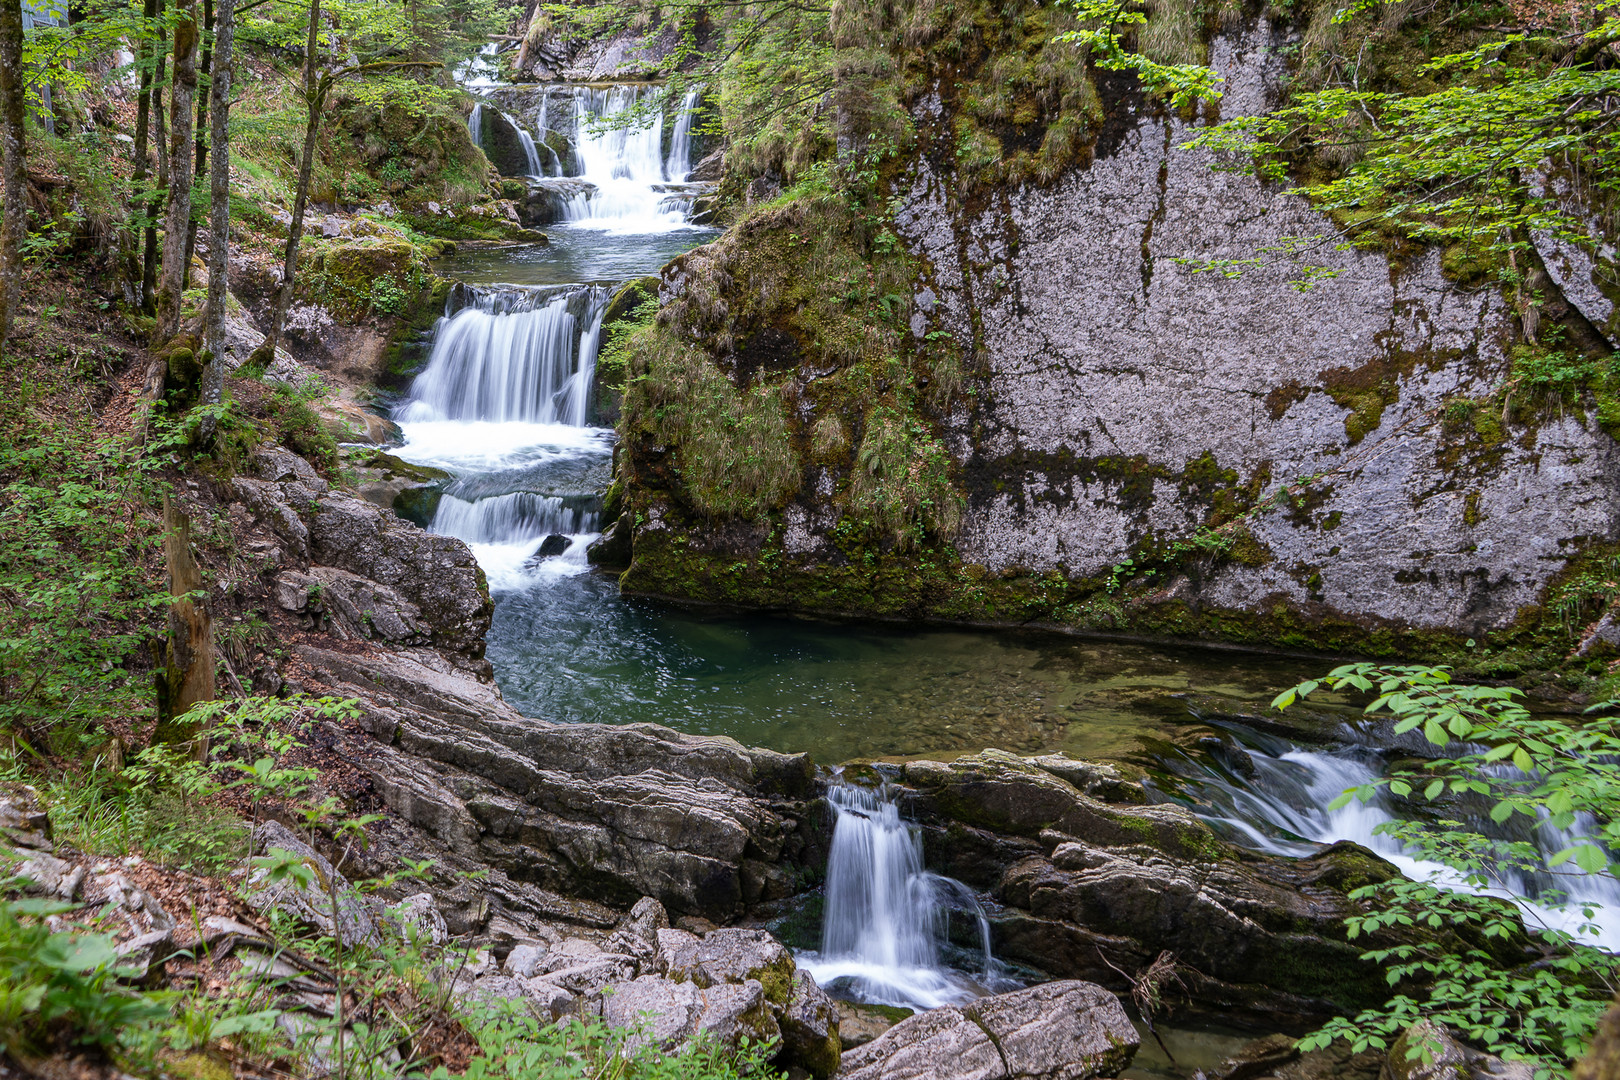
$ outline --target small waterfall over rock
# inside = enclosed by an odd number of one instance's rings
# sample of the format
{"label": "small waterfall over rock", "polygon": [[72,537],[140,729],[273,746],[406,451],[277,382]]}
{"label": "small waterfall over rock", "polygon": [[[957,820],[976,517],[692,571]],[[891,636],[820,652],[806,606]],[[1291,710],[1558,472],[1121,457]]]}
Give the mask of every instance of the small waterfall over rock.
{"label": "small waterfall over rock", "polygon": [[[822,946],[818,953],[804,953],[799,961],[821,984],[856,1000],[925,1009],[970,999],[1001,981],[991,954],[988,921],[970,889],[956,881],[924,870],[920,835],[915,826],[903,819],[891,793],[839,783],[830,788],[827,798],[836,815],[827,876]],[[942,963],[952,914],[972,919],[977,932],[980,971],[974,980]]]}
{"label": "small waterfall over rock", "polygon": [[688,91],[684,96],[672,133],[669,156],[665,166],[665,178],[673,183],[684,183],[691,170],[691,128],[697,105],[702,92],[700,88]]}
{"label": "small waterfall over rock", "polygon": [[528,492],[517,492],[469,501],[457,496],[454,487],[441,498],[432,531],[480,544],[505,544],[522,543],[537,537],[559,534],[571,536],[595,532],[598,513],[583,508],[574,500]]}
{"label": "small waterfall over rock", "polygon": [[[493,588],[515,587],[537,574],[572,574],[585,570],[584,547],[597,530],[598,482],[586,479],[592,462],[606,461],[609,433],[587,427],[602,316],[610,293],[602,286],[519,287],[460,285],[451,291],[446,314],[436,329],[429,359],[397,417],[408,440],[402,452],[414,460],[448,469],[459,476],[442,494],[430,530],[459,538],[471,545]],[[549,536],[568,538],[561,551],[539,549]]]}
{"label": "small waterfall over rock", "polygon": [[469,115],[468,122],[468,127],[471,140],[475,146],[481,145],[482,131],[482,120],[483,102],[477,102]]}
{"label": "small waterfall over rock", "polygon": [[538,153],[535,140],[523,126],[514,118],[508,116],[504,117],[511,125],[516,133],[526,158],[527,175],[536,178],[540,178],[545,176]]}
{"label": "small waterfall over rock", "polygon": [[448,305],[459,305],[438,326],[427,366],[412,386],[411,399],[399,416],[400,421],[445,420],[548,423],[582,426],[587,420],[602,317],[609,291],[599,286],[540,288],[457,286]]}

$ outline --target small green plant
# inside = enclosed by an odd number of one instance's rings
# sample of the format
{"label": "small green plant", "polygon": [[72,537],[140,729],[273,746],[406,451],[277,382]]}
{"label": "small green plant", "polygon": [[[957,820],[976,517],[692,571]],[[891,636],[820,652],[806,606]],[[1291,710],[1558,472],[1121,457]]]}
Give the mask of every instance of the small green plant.
{"label": "small green plant", "polygon": [[[0,1054],[22,1057],[89,1048],[109,1057],[138,1044],[142,1036],[168,1016],[168,1009],[156,998],[125,990],[117,985],[117,954],[111,937],[90,933],[53,933],[45,919],[73,910],[76,905],[36,900],[0,900]],[[2,887],[14,892],[21,882],[9,879]]]}

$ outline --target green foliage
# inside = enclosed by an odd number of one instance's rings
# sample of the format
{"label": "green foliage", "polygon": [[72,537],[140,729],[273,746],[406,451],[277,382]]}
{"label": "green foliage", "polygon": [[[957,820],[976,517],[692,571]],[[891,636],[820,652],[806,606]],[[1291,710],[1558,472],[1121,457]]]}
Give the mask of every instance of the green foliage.
{"label": "green foliage", "polygon": [[64,416],[44,414],[46,394],[61,390],[72,371],[44,371],[15,362],[0,369],[0,730],[76,755],[92,721],[144,715],[150,707],[150,685],[126,665],[150,637],[151,615],[169,600],[141,557],[158,542],[158,532],[147,510],[158,489],[145,470],[155,466],[152,457],[133,463],[122,443],[98,436],[89,409]]}
{"label": "green foliage", "polygon": [[[1438,827],[1400,820],[1379,827],[1415,854],[1451,869],[1451,881],[1396,881],[1354,891],[1351,898],[1371,903],[1370,910],[1347,921],[1352,938],[1388,929],[1427,928],[1428,937],[1364,953],[1364,959],[1385,965],[1388,982],[1397,992],[1383,1007],[1333,1021],[1300,1043],[1312,1049],[1342,1038],[1359,1048],[1385,1048],[1413,1021],[1427,1019],[1457,1029],[1465,1040],[1510,1059],[1532,1062],[1543,1077],[1561,1069],[1587,1045],[1620,980],[1620,960],[1559,929],[1541,926],[1532,963],[1504,963],[1521,931],[1519,913],[1483,891],[1509,889],[1525,878],[1552,881],[1536,900],[1540,908],[1558,911],[1572,906],[1559,883],[1578,875],[1615,876],[1609,852],[1620,842],[1620,719],[1593,714],[1583,723],[1532,715],[1515,688],[1453,683],[1447,668],[1350,664],[1286,691],[1272,703],[1281,710],[1322,687],[1374,694],[1365,712],[1390,716],[1398,735],[1420,730],[1427,742],[1449,754],[1346,792],[1333,806],[1371,799],[1383,790],[1399,798],[1438,803],[1442,810],[1460,801],[1481,800],[1496,827],[1518,821],[1560,829],[1586,828],[1570,846],[1545,858],[1533,844],[1447,818]],[[1590,932],[1594,906],[1576,903]],[[1614,703],[1605,703],[1588,712],[1608,712]]]}
{"label": "green foliage", "polygon": [[[636,1030],[616,1030],[597,1021],[584,1021],[571,1017],[554,1024],[541,1022],[521,1003],[503,1000],[471,1003],[464,1019],[481,1048],[463,1075],[469,1080],[527,1080],[534,1077],[565,1080],[775,1080],[782,1075],[768,1066],[769,1059],[776,1048],[774,1043],[751,1041],[744,1035],[740,1050],[734,1052],[705,1037],[667,1052]],[[430,1075],[430,1080],[453,1080],[453,1074],[441,1066]]]}
{"label": "green foliage", "polygon": [[[126,991],[117,985],[117,955],[111,937],[86,933],[52,933],[44,919],[73,910],[75,905],[33,900],[0,900],[0,1054],[19,1056],[88,1048],[109,1054],[136,1044],[142,1035],[167,1016],[168,1009],[155,997]],[[2,887],[14,890],[19,882],[8,881]]]}
{"label": "green foliage", "polygon": [[784,503],[799,487],[799,462],[789,439],[787,415],[779,388],[767,384],[739,390],[700,350],[657,334],[655,327],[646,327],[628,338],[635,357],[625,396],[625,415],[644,425],[655,440],[675,447],[682,492],[697,510],[709,515],[755,518]]}
{"label": "green foliage", "polygon": [[1220,100],[1219,77],[1211,68],[1195,64],[1158,62],[1142,51],[1127,51],[1122,38],[1127,29],[1149,23],[1149,14],[1118,0],[1065,0],[1082,22],[1082,28],[1062,33],[1057,40],[1078,45],[1089,50],[1093,64],[1104,69],[1135,72],[1148,93],[1167,97],[1172,108],[1183,109],[1200,102],[1212,102]]}
{"label": "green foliage", "polygon": [[[1410,86],[1371,90],[1353,69],[1335,85],[1295,94],[1288,105],[1265,115],[1230,119],[1187,144],[1226,153],[1237,167],[1278,182],[1292,175],[1301,182],[1293,189],[1336,217],[1345,238],[1383,245],[1387,236],[1461,247],[1517,288],[1524,282],[1523,258],[1535,233],[1592,249],[1603,241],[1593,233],[1586,198],[1606,199],[1606,180],[1620,163],[1620,136],[1612,104],[1620,71],[1600,60],[1609,44],[1620,39],[1620,23],[1608,5],[1598,5],[1600,24],[1572,40],[1550,33],[1508,32],[1462,51],[1430,58],[1406,79]],[[1362,5],[1339,12],[1335,25],[1362,18]],[[1376,29],[1367,32],[1367,45],[1380,36]],[[1566,197],[1571,185],[1580,197]]]}
{"label": "green foliage", "polygon": [[903,415],[893,407],[881,406],[866,415],[864,436],[856,453],[850,489],[850,508],[857,516],[869,519],[885,540],[903,549],[915,548],[930,533],[946,541],[954,537],[960,526],[964,504],[950,481],[950,458],[943,445],[918,417]]}
{"label": "green foliage", "polygon": [[256,815],[260,799],[298,800],[315,780],[313,769],[281,765],[282,759],[299,745],[299,734],[318,719],[342,720],[354,714],[350,702],[296,697],[285,699],[246,698],[199,703],[177,723],[197,730],[209,749],[199,760],[192,745],[154,744],[136,752],[122,770],[115,770],[103,759],[87,768],[38,779],[57,837],[90,854],[120,856],[138,853],[157,863],[208,872],[222,872],[244,858],[250,822],[220,805],[217,796],[236,788],[250,788],[250,817]]}

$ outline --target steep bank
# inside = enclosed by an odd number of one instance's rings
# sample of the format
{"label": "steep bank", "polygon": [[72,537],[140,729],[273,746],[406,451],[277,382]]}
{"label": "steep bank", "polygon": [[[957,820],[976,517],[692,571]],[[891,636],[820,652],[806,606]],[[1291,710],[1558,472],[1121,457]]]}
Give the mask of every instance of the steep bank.
{"label": "steep bank", "polygon": [[[1497,669],[1558,663],[1583,634],[1552,610],[1585,604],[1583,576],[1604,566],[1615,529],[1615,445],[1588,408],[1514,413],[1504,422],[1478,411],[1507,374],[1521,319],[1495,291],[1457,283],[1449,254],[1434,249],[1339,250],[1329,242],[1290,256],[1283,238],[1331,235],[1336,227],[1300,199],[1217,167],[1210,154],[1179,149],[1200,124],[1172,115],[1008,17],[983,30],[950,77],[900,44],[927,16],[907,10],[883,28],[900,69],[896,110],[852,115],[850,139],[886,140],[896,154],[872,177],[800,185],[665,271],[659,318],[643,327],[631,363],[643,382],[625,401],[621,537],[634,543],[622,585],[634,592],[808,611],[1048,624],[1105,632],[1333,650],[1442,655],[1471,639],[1506,652]],[[1221,116],[1252,114],[1276,104],[1296,29],[1283,20],[1228,19],[1206,48],[1226,84]],[[1026,115],[985,120],[994,73],[1017,61]],[[1002,164],[975,149],[984,130],[998,133]],[[1312,265],[1313,287],[1290,287]]]}

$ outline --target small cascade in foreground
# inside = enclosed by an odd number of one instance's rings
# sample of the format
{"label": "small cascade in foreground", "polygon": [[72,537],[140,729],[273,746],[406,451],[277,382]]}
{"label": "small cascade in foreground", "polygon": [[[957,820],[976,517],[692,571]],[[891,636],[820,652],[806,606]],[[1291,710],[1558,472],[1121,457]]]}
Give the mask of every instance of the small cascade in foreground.
{"label": "small cascade in foreground", "polygon": [[437,420],[516,422],[583,426],[587,418],[603,311],[609,298],[606,288],[595,286],[552,288],[485,287],[457,286],[449,302],[465,304],[445,317],[438,326],[427,366],[412,385],[411,398],[398,417],[403,422]]}
{"label": "small cascade in foreground", "polygon": [[[827,876],[822,947],[818,953],[804,953],[798,961],[824,986],[857,1000],[921,1009],[933,1008],[978,997],[1002,981],[991,954],[988,921],[970,889],[954,880],[924,870],[920,834],[902,815],[888,792],[836,783],[826,796],[836,815]],[[973,979],[945,965],[941,958],[953,912],[974,920],[981,971]]]}

